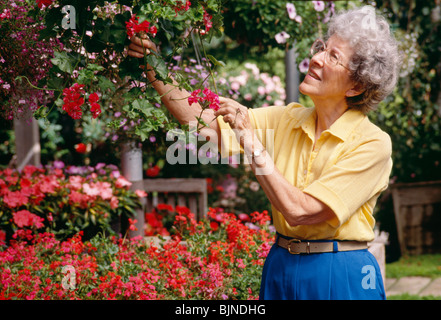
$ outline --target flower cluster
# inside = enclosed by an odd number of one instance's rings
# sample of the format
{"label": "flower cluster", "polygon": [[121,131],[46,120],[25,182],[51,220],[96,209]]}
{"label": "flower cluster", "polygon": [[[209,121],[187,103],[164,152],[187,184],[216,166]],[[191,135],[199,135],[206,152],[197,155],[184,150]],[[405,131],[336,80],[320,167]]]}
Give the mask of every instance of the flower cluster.
{"label": "flower cluster", "polygon": [[[202,89],[204,90],[198,89],[193,91],[188,98],[188,102],[191,106],[194,103],[199,103],[204,107],[208,107],[216,111],[220,108],[219,101],[219,96],[211,91],[210,89],[206,88]],[[203,96],[199,95],[202,91]]]}
{"label": "flower cluster", "polygon": [[133,37],[134,34],[141,33],[150,34],[154,37],[156,35],[157,31],[157,27],[153,25],[154,26],[150,26],[150,22],[149,22],[145,20],[141,23],[139,23],[139,19],[136,15],[132,15],[130,19],[126,24],[127,34],[129,38]]}
{"label": "flower cluster", "polygon": [[[34,7],[29,1],[21,0],[16,0],[12,2],[6,1],[0,1],[0,17],[1,27],[0,48],[0,112],[3,117],[9,120],[20,116],[28,111],[35,112],[40,105],[47,103],[54,96],[52,91],[39,90],[35,88],[41,81],[47,79],[49,70],[52,66],[51,59],[55,50],[61,47],[59,40],[55,38],[40,40],[40,33],[44,28],[39,14],[33,15],[28,14]],[[46,4],[50,1],[46,0],[41,3]]]}
{"label": "flower cluster", "polygon": [[[62,109],[68,113],[73,119],[81,119],[82,115],[83,115],[81,106],[82,107],[85,102],[83,95],[86,93],[84,89],[85,85],[76,83],[71,87],[63,89],[63,105]],[[98,117],[101,113],[101,106],[98,104],[99,98],[98,94],[96,92],[89,95],[88,102],[90,107],[90,111],[94,119]]]}
{"label": "flower cluster", "polygon": [[187,0],[177,0],[175,5],[172,6],[175,11],[177,17],[178,13],[179,13],[183,11],[188,11],[191,5],[191,2]]}
{"label": "flower cluster", "polygon": [[[64,241],[57,240],[53,233],[43,233],[29,237],[24,241],[20,238],[12,242],[0,252],[0,299],[92,299],[96,300],[107,299],[256,299],[258,295],[263,264],[275,235],[256,220],[253,228],[245,226],[232,215],[213,208],[209,212],[210,218],[196,223],[187,207],[180,207],[175,223],[185,229],[185,239],[181,233],[158,243],[97,235],[89,241],[82,240],[82,232]],[[219,224],[216,230],[210,227],[210,220],[215,221]],[[71,281],[64,270],[68,268],[74,281]]]}
{"label": "flower cluster", "polygon": [[[284,101],[286,97],[284,86],[281,80],[278,76],[272,76],[267,73],[263,72],[253,63],[245,63],[242,68],[236,68],[230,72],[223,74],[219,81],[219,87],[224,96],[229,96],[236,100],[240,103],[253,108],[270,106],[273,105],[284,105]],[[238,75],[237,70],[241,70]]]}
{"label": "flower cluster", "polygon": [[96,232],[104,230],[111,232],[110,225],[119,216],[132,216],[139,205],[138,194],[128,189],[131,183],[121,176],[118,169],[111,165],[99,164],[95,167],[69,167],[65,168],[63,163],[57,163],[55,167],[39,168],[32,166],[26,166],[21,173],[10,169],[0,170],[0,212],[4,213],[0,217],[0,230],[10,238],[19,228],[25,228],[33,232],[42,232],[42,227],[61,236],[69,236],[81,229],[85,231],[87,236],[91,236]]}

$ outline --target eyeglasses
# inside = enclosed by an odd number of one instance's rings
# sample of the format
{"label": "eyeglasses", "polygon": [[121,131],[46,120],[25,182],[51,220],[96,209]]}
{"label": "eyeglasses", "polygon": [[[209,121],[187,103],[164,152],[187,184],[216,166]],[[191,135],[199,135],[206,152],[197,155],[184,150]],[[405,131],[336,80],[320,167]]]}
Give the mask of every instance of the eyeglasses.
{"label": "eyeglasses", "polygon": [[322,52],[325,52],[325,63],[330,64],[328,65],[335,66],[340,65],[346,69],[350,71],[348,67],[344,66],[341,62],[339,57],[336,52],[332,52],[330,53],[328,52],[329,48],[327,48],[325,43],[322,39],[317,39],[313,44],[311,47],[310,52],[311,56],[314,56]]}

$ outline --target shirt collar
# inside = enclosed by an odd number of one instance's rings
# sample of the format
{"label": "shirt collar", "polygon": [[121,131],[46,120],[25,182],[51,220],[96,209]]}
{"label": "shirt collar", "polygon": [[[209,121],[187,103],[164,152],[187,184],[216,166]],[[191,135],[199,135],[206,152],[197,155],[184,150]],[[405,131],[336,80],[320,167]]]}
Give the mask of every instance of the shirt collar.
{"label": "shirt collar", "polygon": [[[333,123],[330,128],[324,131],[335,136],[343,141],[345,141],[353,131],[366,116],[360,111],[352,109],[349,109]],[[315,128],[316,116],[317,118],[315,107],[311,107],[309,108],[304,108],[300,112],[296,112],[295,119],[297,122],[292,126],[295,128],[301,128],[314,142],[315,136]]]}

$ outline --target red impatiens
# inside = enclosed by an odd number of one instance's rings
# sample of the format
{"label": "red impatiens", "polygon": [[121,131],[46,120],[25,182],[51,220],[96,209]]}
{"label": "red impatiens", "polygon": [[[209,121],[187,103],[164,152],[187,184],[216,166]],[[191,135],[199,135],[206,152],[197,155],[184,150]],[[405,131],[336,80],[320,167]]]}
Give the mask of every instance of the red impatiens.
{"label": "red impatiens", "polygon": [[155,25],[150,26],[150,22],[149,22],[145,20],[141,23],[139,23],[139,19],[136,15],[132,15],[132,16],[128,22],[126,22],[127,35],[130,38],[137,33],[146,32],[144,33],[150,34],[154,37],[157,33],[157,29]]}

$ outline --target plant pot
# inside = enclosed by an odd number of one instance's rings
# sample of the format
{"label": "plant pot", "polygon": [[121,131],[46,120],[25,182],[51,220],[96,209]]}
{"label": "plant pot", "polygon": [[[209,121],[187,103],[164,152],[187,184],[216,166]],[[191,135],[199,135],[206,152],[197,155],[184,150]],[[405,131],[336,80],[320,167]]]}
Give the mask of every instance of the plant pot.
{"label": "plant pot", "polygon": [[415,255],[422,254],[441,253],[441,181],[432,181],[428,182],[408,183],[400,183],[391,186],[394,207],[394,211],[401,254],[406,254]]}
{"label": "plant pot", "polygon": [[[128,180],[132,183],[131,188],[132,190],[143,189],[143,171],[142,150],[139,146],[139,142],[135,140],[130,140],[122,143],[121,148],[121,165],[122,175]],[[134,224],[137,230],[129,231],[129,237],[143,236],[145,220],[144,213],[142,208],[135,211],[137,211],[136,217],[133,218],[138,221]],[[125,221],[120,223],[125,226],[127,223]],[[126,230],[121,230],[123,234]]]}

